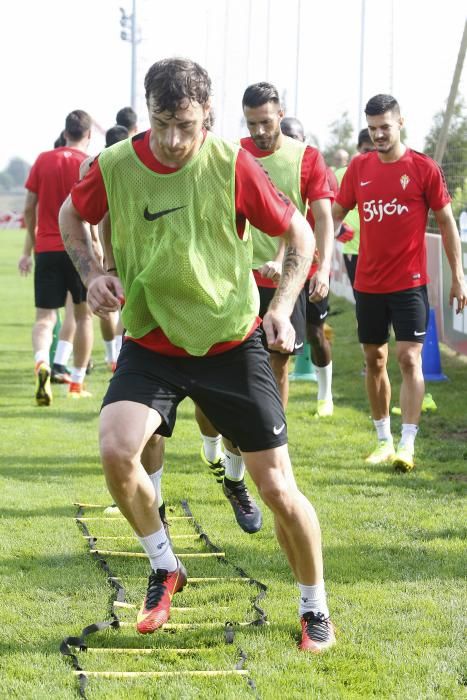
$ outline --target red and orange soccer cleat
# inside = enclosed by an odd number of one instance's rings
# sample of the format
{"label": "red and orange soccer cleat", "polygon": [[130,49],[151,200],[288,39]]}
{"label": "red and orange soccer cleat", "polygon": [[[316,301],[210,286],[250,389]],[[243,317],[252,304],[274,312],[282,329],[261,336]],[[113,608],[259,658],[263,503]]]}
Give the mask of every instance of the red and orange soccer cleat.
{"label": "red and orange soccer cleat", "polygon": [[327,618],[321,613],[315,613],[310,611],[304,613],[301,617],[302,637],[299,649],[316,653],[320,653],[326,649],[334,645],[336,641],[334,627],[329,617]]}
{"label": "red and orange soccer cleat", "polygon": [[73,399],[77,399],[88,398],[92,396],[92,394],[86,390],[84,388],[83,384],[76,382],[71,382],[69,385],[69,390],[66,398]]}
{"label": "red and orange soccer cleat", "polygon": [[137,631],[142,634],[152,633],[166,623],[170,616],[170,612],[171,602],[174,594],[181,591],[185,585],[187,580],[187,576],[186,571],[182,563],[177,559],[178,565],[176,570],[170,573],[165,569],[158,569],[150,573],[148,585],[147,593],[137,617]]}

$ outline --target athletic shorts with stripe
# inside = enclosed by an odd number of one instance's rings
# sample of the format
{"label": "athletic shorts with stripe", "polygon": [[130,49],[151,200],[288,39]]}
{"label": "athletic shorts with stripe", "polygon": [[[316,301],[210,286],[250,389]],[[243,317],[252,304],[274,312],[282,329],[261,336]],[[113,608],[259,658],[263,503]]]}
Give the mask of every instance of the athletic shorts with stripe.
{"label": "athletic shorts with stripe", "polygon": [[[294,349],[289,355],[299,355],[303,354],[304,343],[305,339],[305,319],[306,301],[305,290],[302,289],[295,304],[290,320],[295,332],[295,340]],[[275,293],[276,289],[267,287],[258,287],[260,298],[260,307],[259,316],[263,318]],[[263,333],[262,337],[264,347],[268,352],[273,353],[278,351],[270,351],[268,348],[265,334]],[[286,355],[288,353],[280,353]]]}
{"label": "athletic shorts with stripe", "polygon": [[243,343],[230,351],[218,355],[198,357],[170,357],[153,352],[128,339],[123,343],[117,366],[103,401],[103,406],[120,401],[131,401],[145,405],[157,411],[163,419],[156,433],[171,437],[176,420],[177,407],[184,398],[189,397],[197,404],[219,432],[230,440],[244,452],[253,452],[277,447],[287,443],[287,430],[286,419],[277,387],[269,362],[269,357],[262,344],[260,328]]}
{"label": "athletic shorts with stripe", "polygon": [[394,329],[396,340],[423,343],[425,339],[429,317],[429,305],[426,284],[415,288],[384,294],[377,294],[365,293],[355,290],[358,337],[360,343],[381,345],[387,343],[389,339],[391,324]]}

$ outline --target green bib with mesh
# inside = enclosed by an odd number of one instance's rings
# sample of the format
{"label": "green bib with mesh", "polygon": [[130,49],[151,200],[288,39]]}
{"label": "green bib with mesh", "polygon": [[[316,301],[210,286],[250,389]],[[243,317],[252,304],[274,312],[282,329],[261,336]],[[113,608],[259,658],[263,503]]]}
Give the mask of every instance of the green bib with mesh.
{"label": "green bib with mesh", "polygon": [[190,355],[203,356],[214,344],[243,339],[252,326],[259,309],[258,292],[251,272],[252,246],[250,237],[239,238],[236,227],[235,194],[235,169],[238,147],[222,140],[208,132],[204,143],[198,153],[182,168],[174,173],[162,175],[149,170],[138,158],[129,139],[101,152],[99,160],[108,199],[112,231],[112,246],[118,271],[125,293],[125,303],[122,314],[123,324],[130,336],[139,338],[159,326],[171,343],[186,350]]}
{"label": "green bib with mesh", "polygon": [[[257,160],[266,171],[277,189],[284,193],[295,205],[302,214],[306,214],[307,204],[302,199],[300,188],[301,176],[301,167],[306,144],[283,135],[281,147],[275,152]],[[270,237],[252,226],[250,227],[253,243],[253,269],[258,269],[266,262],[275,259],[280,241],[280,237]]]}

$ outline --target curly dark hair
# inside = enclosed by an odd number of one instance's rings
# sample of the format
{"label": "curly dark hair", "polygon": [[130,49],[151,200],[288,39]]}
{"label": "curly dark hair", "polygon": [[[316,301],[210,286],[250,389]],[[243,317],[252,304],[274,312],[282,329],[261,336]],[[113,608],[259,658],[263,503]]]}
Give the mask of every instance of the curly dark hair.
{"label": "curly dark hair", "polygon": [[189,59],[177,58],[164,59],[153,64],[148,71],[144,80],[146,101],[152,96],[157,107],[157,112],[164,112],[175,113],[183,101],[197,102],[203,106],[208,103],[211,93],[211,81],[207,72],[199,64]]}

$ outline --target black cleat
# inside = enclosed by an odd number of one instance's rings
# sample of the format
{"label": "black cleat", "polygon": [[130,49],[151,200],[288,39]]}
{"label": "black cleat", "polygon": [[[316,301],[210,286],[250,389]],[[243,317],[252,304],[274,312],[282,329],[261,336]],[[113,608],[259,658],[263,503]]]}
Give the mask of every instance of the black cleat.
{"label": "black cleat", "polygon": [[203,446],[201,446],[201,450],[200,455],[203,462],[209,467],[210,471],[216,479],[217,483],[221,485],[223,481],[225,473],[225,467],[224,456],[219,457],[215,462],[208,461],[205,456]]}
{"label": "black cleat", "polygon": [[65,366],[57,363],[53,363],[51,373],[51,382],[59,384],[71,384],[71,373],[69,369]]}
{"label": "black cleat", "polygon": [[248,491],[243,479],[238,482],[229,480],[226,476],[223,482],[223,490],[233,509],[238,525],[246,532],[252,534],[257,532],[261,529],[262,523],[262,515],[260,510]]}

